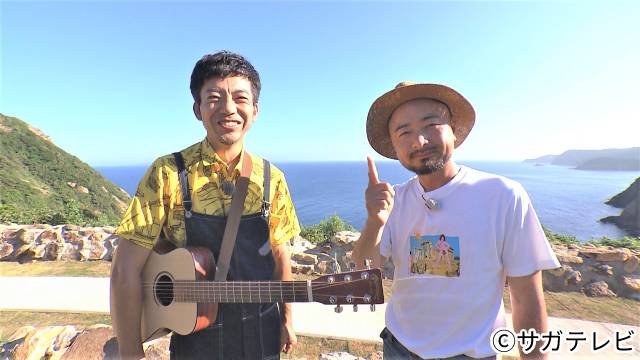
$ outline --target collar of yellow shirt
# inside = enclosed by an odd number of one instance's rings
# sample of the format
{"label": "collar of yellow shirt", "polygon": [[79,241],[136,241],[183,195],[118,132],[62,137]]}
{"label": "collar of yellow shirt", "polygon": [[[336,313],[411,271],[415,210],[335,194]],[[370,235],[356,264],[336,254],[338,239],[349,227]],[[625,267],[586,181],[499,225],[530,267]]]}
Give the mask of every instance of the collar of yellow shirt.
{"label": "collar of yellow shirt", "polygon": [[241,166],[245,153],[244,148],[241,150],[240,157],[233,170],[234,171],[230,171],[228,165],[216,152],[210,144],[206,138],[201,142],[201,159],[204,166],[210,166],[212,171],[216,173],[220,173],[225,178],[230,179],[234,179],[239,175],[241,170]]}

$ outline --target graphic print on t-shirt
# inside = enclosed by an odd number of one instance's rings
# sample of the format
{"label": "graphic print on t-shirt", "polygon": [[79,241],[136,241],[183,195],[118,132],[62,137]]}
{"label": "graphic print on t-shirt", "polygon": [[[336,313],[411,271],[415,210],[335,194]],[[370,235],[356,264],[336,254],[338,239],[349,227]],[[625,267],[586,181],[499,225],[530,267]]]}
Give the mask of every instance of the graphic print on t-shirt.
{"label": "graphic print on t-shirt", "polygon": [[410,275],[427,274],[451,277],[460,277],[460,254],[459,237],[442,234],[430,235],[424,235],[417,232],[412,236],[410,236],[409,271]]}

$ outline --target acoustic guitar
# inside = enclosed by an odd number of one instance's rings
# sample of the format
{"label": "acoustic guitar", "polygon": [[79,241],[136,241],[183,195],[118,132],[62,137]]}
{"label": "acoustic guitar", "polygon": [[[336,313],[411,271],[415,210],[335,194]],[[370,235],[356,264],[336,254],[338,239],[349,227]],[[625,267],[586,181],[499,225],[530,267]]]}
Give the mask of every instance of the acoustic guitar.
{"label": "acoustic guitar", "polygon": [[301,281],[213,281],[215,273],[215,264],[213,255],[209,249],[200,247],[180,248],[164,254],[152,251],[143,270],[143,301],[141,334],[144,342],[163,336],[171,331],[185,335],[201,330],[214,323],[217,317],[218,303],[261,303],[284,302],[317,302],[330,305],[336,305],[336,311],[341,310],[341,305],[371,305],[371,309],[375,310],[375,304],[382,304],[384,299],[380,269],[372,269],[321,276],[313,280]]}

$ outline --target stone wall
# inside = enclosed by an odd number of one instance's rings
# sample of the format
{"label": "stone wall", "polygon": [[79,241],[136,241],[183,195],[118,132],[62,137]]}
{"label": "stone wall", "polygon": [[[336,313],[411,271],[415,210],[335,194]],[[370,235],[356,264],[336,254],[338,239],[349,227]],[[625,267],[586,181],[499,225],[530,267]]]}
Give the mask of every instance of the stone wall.
{"label": "stone wall", "polygon": [[111,260],[114,249],[117,245],[116,237],[112,235],[115,228],[111,227],[81,227],[73,225],[60,225],[54,226],[43,224],[28,225],[0,224],[0,261],[15,261],[19,262],[69,260],[89,261],[94,260]]}
{"label": "stone wall", "polygon": [[[554,245],[553,247],[563,267],[543,272],[543,282],[545,289],[552,291],[573,291],[582,292],[590,296],[617,296],[634,299],[640,301],[640,251],[610,247],[597,247],[589,244],[581,245]],[[16,261],[21,262],[67,260],[89,261],[94,260],[111,260],[114,249],[117,245],[117,237],[113,236],[114,227],[81,227],[70,225],[26,225],[0,224],[0,261]],[[339,271],[349,271],[351,267],[351,253],[360,233],[344,231],[336,234],[330,242],[313,244],[301,237],[294,238],[291,243],[292,269],[294,273],[307,274],[324,274]],[[383,274],[388,278],[393,278],[393,264],[389,262],[383,266]]]}
{"label": "stone wall", "polygon": [[563,267],[543,272],[543,281],[545,289],[552,291],[573,291],[582,292],[589,296],[617,296],[631,298],[640,301],[640,269],[639,264],[640,252],[624,248],[604,247],[597,247],[589,244],[581,245],[554,245],[552,246]]}

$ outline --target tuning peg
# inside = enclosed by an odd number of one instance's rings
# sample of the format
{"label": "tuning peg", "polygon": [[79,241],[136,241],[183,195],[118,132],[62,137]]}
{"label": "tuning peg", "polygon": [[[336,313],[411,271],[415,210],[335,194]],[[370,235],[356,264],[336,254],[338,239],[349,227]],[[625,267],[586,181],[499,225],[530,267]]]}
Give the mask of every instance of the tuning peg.
{"label": "tuning peg", "polygon": [[343,310],[342,306],[341,305],[337,305],[335,308],[335,312],[337,313],[341,313]]}
{"label": "tuning peg", "polygon": [[353,306],[353,311],[356,312],[358,311],[358,306],[359,305],[355,304]]}
{"label": "tuning peg", "polygon": [[371,304],[370,306],[370,310],[371,312],[375,312],[376,309],[375,304]]}
{"label": "tuning peg", "polygon": [[371,259],[366,258],[365,261],[364,259],[366,269],[369,270],[371,269]]}

